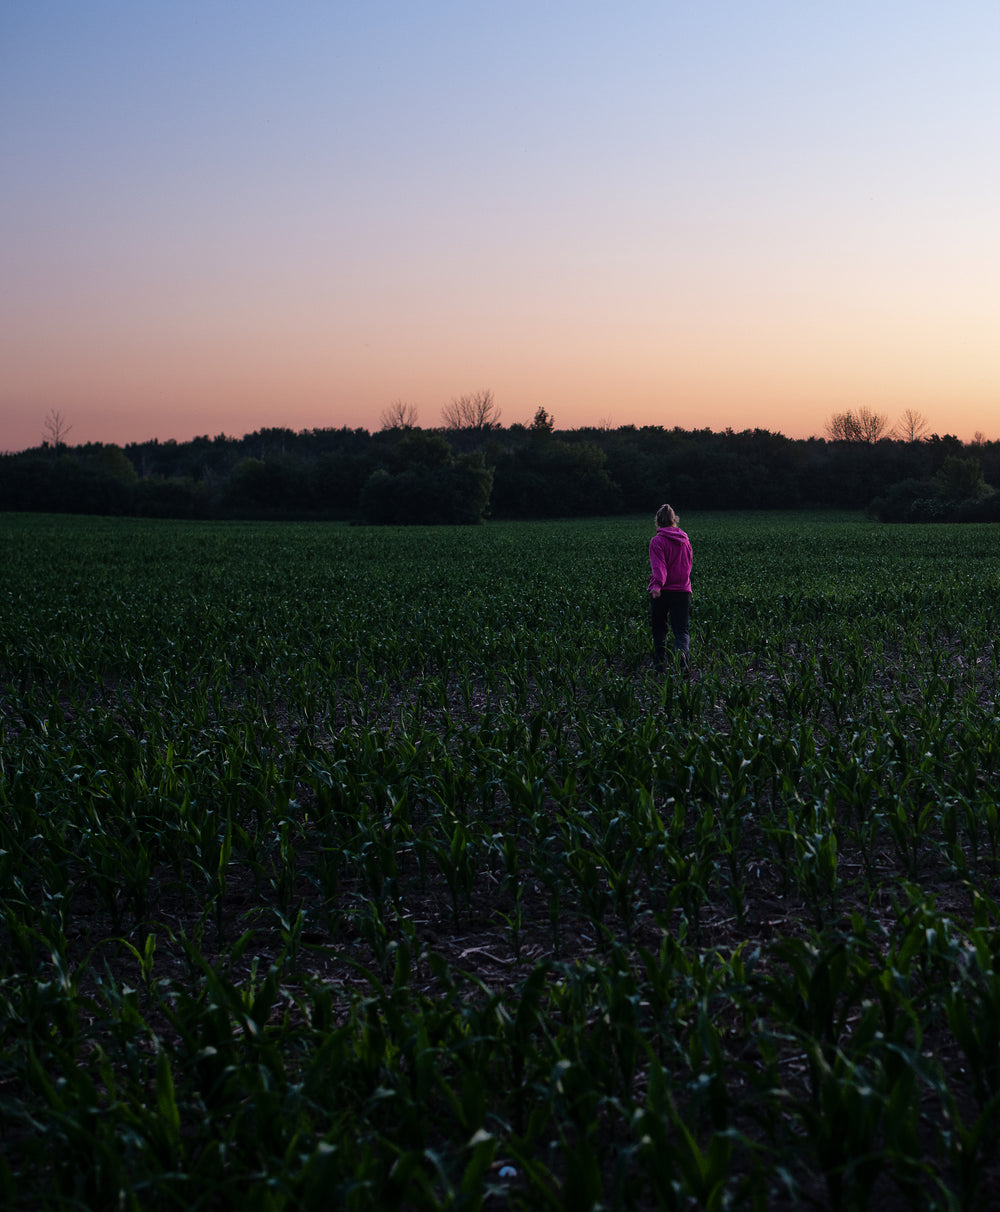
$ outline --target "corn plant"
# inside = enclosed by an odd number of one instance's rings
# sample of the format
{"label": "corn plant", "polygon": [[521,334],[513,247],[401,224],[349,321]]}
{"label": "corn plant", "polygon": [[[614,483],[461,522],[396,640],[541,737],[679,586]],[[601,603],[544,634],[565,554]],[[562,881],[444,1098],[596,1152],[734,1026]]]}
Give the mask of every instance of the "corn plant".
{"label": "corn plant", "polygon": [[986,1197],[999,1133],[995,879],[1000,861],[1000,594],[991,526],[886,528],[854,515],[694,515],[693,679],[649,674],[644,584],[649,527],[643,518],[489,524],[475,529],[228,524],[9,515],[0,530],[0,1098],[4,1120],[0,1200],[11,1207],[469,1209],[484,1207],[759,1208],[795,1201],[861,1209],[892,1193],[917,1208],[971,1207]]}

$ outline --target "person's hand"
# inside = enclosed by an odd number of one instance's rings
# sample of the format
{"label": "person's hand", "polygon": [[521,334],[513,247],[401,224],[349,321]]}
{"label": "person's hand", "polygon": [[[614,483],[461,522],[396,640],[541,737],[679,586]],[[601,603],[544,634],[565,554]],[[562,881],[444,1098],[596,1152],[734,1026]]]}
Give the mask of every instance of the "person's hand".
{"label": "person's hand", "polygon": [[659,597],[661,593],[661,589],[654,587],[649,590],[650,596],[655,599]]}

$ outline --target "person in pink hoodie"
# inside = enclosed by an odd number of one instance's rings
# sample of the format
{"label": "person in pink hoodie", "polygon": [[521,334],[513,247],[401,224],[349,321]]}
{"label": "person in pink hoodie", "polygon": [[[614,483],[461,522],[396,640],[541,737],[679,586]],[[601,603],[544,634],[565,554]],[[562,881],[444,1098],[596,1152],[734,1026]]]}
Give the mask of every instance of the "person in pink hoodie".
{"label": "person in pink hoodie", "polygon": [[677,515],[669,504],[663,504],[654,516],[657,530],[649,545],[650,572],[648,587],[655,668],[663,671],[668,627],[672,631],[674,648],[679,655],[685,671],[689,671],[689,628],[691,589],[692,549],[688,535],[680,529]]}

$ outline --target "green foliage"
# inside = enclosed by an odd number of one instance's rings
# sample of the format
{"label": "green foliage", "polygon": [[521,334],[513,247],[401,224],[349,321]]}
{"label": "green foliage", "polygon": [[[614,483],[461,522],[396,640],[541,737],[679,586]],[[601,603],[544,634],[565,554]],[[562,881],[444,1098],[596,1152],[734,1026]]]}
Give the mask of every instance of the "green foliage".
{"label": "green foliage", "polygon": [[403,466],[417,466],[429,469],[455,466],[455,458],[452,448],[448,441],[440,435],[418,431],[407,431],[400,441],[393,448],[395,456]]}
{"label": "green foliage", "polygon": [[1000,510],[995,499],[997,495],[985,481],[979,458],[948,455],[936,475],[928,480],[905,480],[891,486],[885,494],[872,502],[870,508],[872,516],[883,521],[933,522],[938,521],[988,521],[1000,519]]}
{"label": "green foliage", "polygon": [[945,460],[940,470],[934,478],[934,483],[940,496],[945,499],[960,502],[968,500],[978,500],[987,495],[990,491],[984,480],[980,459],[949,456]]}
{"label": "green foliage", "polygon": [[355,454],[347,452],[324,452],[318,456],[310,471],[312,499],[320,510],[336,511],[351,516],[357,508],[363,486],[376,467],[376,460],[373,454]]}
{"label": "green foliage", "polygon": [[5,516],[0,539],[0,1079],[2,1202],[12,1207],[456,1209],[460,1208],[873,1206],[974,1207],[988,1196],[1000,1131],[1000,908],[993,897],[1000,864],[1000,593],[989,526],[885,528],[852,515],[704,515],[684,514],[696,553],[692,645],[701,680],[650,676],[643,596],[649,518],[422,529]]}
{"label": "green foliage", "polygon": [[974,499],[967,500],[961,503],[956,511],[955,520],[965,522],[995,522],[1000,521],[1000,491],[993,491]]}
{"label": "green foliage", "polygon": [[138,482],[134,489],[134,508],[137,516],[155,518],[205,518],[209,516],[211,502],[206,485],[192,479],[172,478],[153,476]]}
{"label": "green foliage", "polygon": [[[645,513],[666,498],[693,509],[861,508],[871,501],[873,514],[883,520],[997,520],[997,502],[987,500],[983,484],[1000,482],[1000,441],[966,447],[951,434],[910,441],[793,440],[762,429],[718,433],[653,425],[556,431],[551,413],[539,406],[530,427],[516,422],[504,430],[493,420],[441,430],[420,430],[407,418],[372,434],[362,429],[263,429],[239,438],[200,436],[186,443],[150,441],[121,448],[94,444],[69,448],[64,443],[0,457],[0,509],[185,517],[320,518],[397,517],[388,491],[383,504],[373,500],[382,492],[380,476],[361,509],[361,493],[376,470],[395,476],[417,470],[402,487],[415,494],[427,519],[458,513],[465,517],[547,517]],[[454,401],[458,405],[496,410],[490,392]],[[444,472],[462,464],[461,454],[476,456],[464,476]],[[478,503],[489,482],[492,492],[482,509]],[[470,467],[491,473],[493,478],[471,474]],[[973,463],[981,465],[982,482],[976,478]]]}
{"label": "green foliage", "polygon": [[[407,446],[418,435],[410,435],[398,444],[423,461],[412,463],[396,474],[380,469],[372,473],[361,492],[360,511],[363,520],[370,523],[403,525],[418,524],[476,524],[483,521],[489,503],[493,477],[492,469],[487,468],[480,454],[463,455],[457,460],[441,461],[443,452],[433,444],[422,442]],[[440,444],[448,448],[442,438]]]}
{"label": "green foliage", "polygon": [[540,431],[532,428],[533,441],[517,453],[502,458],[498,463],[494,502],[495,510],[506,516],[533,517],[582,516],[614,512],[618,506],[619,490],[606,471],[604,452],[593,443],[571,443],[554,438],[544,428]]}
{"label": "green foliage", "polygon": [[899,482],[891,486],[884,495],[873,500],[869,507],[870,514],[879,521],[894,522],[920,520],[915,514],[920,508],[918,503],[932,498],[934,490],[930,480],[920,480],[911,478]]}
{"label": "green foliage", "polygon": [[554,431],[554,418],[540,405],[536,412],[529,430],[530,434],[537,439],[544,439],[552,435]]}
{"label": "green foliage", "polygon": [[301,471],[294,461],[287,456],[270,456],[263,459],[249,457],[241,460],[234,468],[227,487],[227,499],[235,505],[245,507],[252,511],[263,510],[278,510],[292,508],[297,504],[309,506],[308,496],[303,501],[303,493],[300,481]]}

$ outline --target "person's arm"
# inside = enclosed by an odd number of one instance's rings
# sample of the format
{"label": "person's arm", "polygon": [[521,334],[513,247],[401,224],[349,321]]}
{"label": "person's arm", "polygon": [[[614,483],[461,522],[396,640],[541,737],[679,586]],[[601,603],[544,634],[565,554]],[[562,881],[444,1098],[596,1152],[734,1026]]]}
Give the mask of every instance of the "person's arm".
{"label": "person's arm", "polygon": [[666,582],[667,569],[661,544],[657,542],[655,538],[650,542],[649,554],[651,570],[648,586],[648,591],[651,597],[655,598],[659,597]]}

